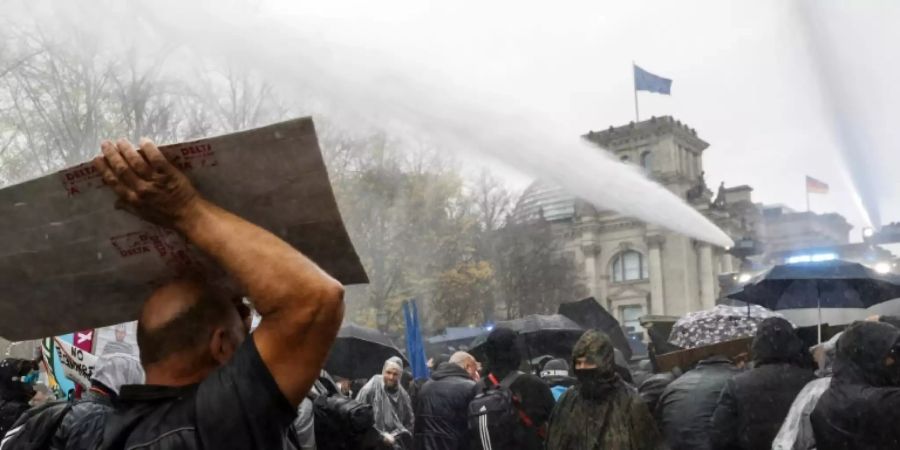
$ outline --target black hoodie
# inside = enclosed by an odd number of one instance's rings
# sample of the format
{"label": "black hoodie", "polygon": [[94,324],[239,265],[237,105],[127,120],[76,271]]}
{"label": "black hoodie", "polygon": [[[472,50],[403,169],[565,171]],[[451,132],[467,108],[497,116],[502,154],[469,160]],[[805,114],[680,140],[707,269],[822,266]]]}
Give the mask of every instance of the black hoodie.
{"label": "black hoodie", "polygon": [[[549,387],[538,377],[530,373],[522,373],[510,386],[510,391],[519,399],[521,411],[531,420],[533,426],[529,427],[521,423],[519,429],[510,431],[518,444],[517,450],[540,450],[544,448],[544,440],[542,436],[546,429],[546,424],[555,405],[555,400]],[[487,372],[484,379],[478,383],[477,389],[489,385],[489,376],[492,375],[499,381],[518,369],[522,360],[517,333],[507,328],[498,327],[493,330],[488,337],[485,345],[486,363]]]}
{"label": "black hoodie", "polygon": [[[900,449],[900,389],[897,385],[897,376],[900,361],[894,352],[900,341],[900,330],[886,323],[868,322],[856,322],[847,329],[838,341],[831,384],[819,400],[811,416],[811,420],[818,450],[847,449]],[[896,360],[892,366],[885,366],[885,358],[890,355]]]}
{"label": "black hoodie", "polygon": [[812,358],[790,323],[782,318],[767,318],[760,323],[751,348],[754,364],[754,369],[735,376],[726,382],[713,415],[713,424],[710,435],[714,449],[769,450],[796,396],[808,382],[815,378]]}

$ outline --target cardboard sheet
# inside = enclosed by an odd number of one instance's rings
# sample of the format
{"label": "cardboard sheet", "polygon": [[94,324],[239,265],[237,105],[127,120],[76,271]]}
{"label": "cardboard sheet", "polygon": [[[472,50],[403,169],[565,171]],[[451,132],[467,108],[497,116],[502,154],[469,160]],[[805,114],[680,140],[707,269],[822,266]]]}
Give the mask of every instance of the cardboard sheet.
{"label": "cardboard sheet", "polygon": [[720,355],[732,358],[736,357],[742,354],[749,354],[753,338],[748,337],[695,348],[677,351],[656,356],[656,360],[657,366],[660,372],[670,371],[676,367],[680,367],[683,370],[687,370],[700,361],[711,356]]}
{"label": "cardboard sheet", "polygon": [[[90,162],[44,177],[0,190],[0,336],[12,340],[38,338],[135,320],[142,303],[152,289],[179,274],[199,268],[212,270],[208,260],[171,230],[152,225],[114,207],[116,195],[104,185]],[[283,238],[344,284],[366,283],[368,279],[342,222],[324,164],[311,118],[303,118],[230,135],[162,147],[162,151],[187,174],[204,197]]]}

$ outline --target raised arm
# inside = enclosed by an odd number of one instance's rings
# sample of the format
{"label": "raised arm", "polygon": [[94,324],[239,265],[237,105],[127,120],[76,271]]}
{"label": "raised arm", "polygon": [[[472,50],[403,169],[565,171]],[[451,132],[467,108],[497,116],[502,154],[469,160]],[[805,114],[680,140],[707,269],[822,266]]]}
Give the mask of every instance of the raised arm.
{"label": "raised arm", "polygon": [[292,405],[298,405],[317,377],[340,325],[343,315],[343,289],[341,285],[293,247],[269,232],[211,203],[200,196],[185,175],[170,163],[150,140],[142,140],[139,152],[125,139],[116,143],[104,142],[102,146],[103,156],[95,159],[94,164],[102,174],[104,182],[118,194],[122,206],[143,218],[177,230],[198,248],[208,254],[243,286],[263,319],[252,337],[264,362],[284,395]]}

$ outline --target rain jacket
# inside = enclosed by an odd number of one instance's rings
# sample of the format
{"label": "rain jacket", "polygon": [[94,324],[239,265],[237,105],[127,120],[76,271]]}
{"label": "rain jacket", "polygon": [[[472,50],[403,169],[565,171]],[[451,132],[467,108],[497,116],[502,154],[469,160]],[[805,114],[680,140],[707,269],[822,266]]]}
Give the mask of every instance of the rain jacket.
{"label": "rain jacket", "polygon": [[667,443],[672,450],[707,450],[711,448],[710,433],[712,417],[725,384],[740,372],[726,357],[716,356],[701,361],[692,369],[668,385],[657,403],[656,417]]}
{"label": "rain jacket", "polygon": [[468,405],[475,393],[475,382],[463,368],[456,364],[447,362],[440,365],[420,390],[416,399],[415,412],[416,421],[414,442],[416,450],[463,450],[469,447],[468,428]]}
{"label": "rain jacket", "polygon": [[761,322],[751,348],[755,367],[751,370],[737,375],[726,383],[713,416],[712,441],[714,449],[769,450],[797,394],[814,378],[813,363],[809,353],[789,322],[781,318],[770,318]]}
{"label": "rain jacket", "polygon": [[[810,417],[818,450],[849,449],[900,449],[900,390],[898,386],[896,349],[900,340],[900,330],[884,323],[868,322],[857,322],[850,326],[838,340],[834,366],[834,373],[830,386],[820,398]],[[892,354],[896,362],[892,367],[884,366],[885,356]]]}
{"label": "rain jacket", "polygon": [[393,391],[385,387],[382,375],[374,375],[360,391],[357,399],[372,406],[375,419],[375,427],[379,432],[393,435],[396,439],[395,448],[404,448],[402,443],[412,439],[412,432],[414,419],[411,402],[407,393],[399,383]]}
{"label": "rain jacket", "polygon": [[[598,450],[602,449],[641,450],[664,448],[651,414],[634,389],[624,383],[615,371],[612,343],[606,335],[594,330],[589,330],[580,338],[573,351],[572,363],[574,368],[576,358],[584,357],[598,366],[600,377],[592,382],[596,386],[585,386],[581,379],[562,396],[553,411],[548,429],[546,450]],[[597,393],[589,398],[583,393],[589,390]]]}
{"label": "rain jacket", "polygon": [[672,372],[664,372],[651,375],[647,378],[639,385],[638,390],[639,395],[642,400],[647,406],[649,411],[655,411],[659,400],[668,385],[676,379],[677,375]]}
{"label": "rain jacket", "polygon": [[827,342],[821,344],[824,348],[824,359],[823,368],[815,373],[821,377],[808,383],[795,399],[787,416],[773,444],[772,450],[807,450],[816,448],[815,439],[810,420],[810,416],[818,401],[830,384],[836,347],[836,342],[840,335],[839,333]]}
{"label": "rain jacket", "polygon": [[75,450],[90,449],[100,442],[108,416],[115,410],[113,398],[117,396],[122,386],[128,384],[142,384],[146,376],[137,357],[126,354],[103,354],[98,362],[91,376],[92,388],[79,400],[75,402],[58,427],[51,442],[51,450]]}
{"label": "rain jacket", "polygon": [[62,420],[54,435],[50,449],[55,450],[73,450],[90,449],[100,441],[107,418],[113,411],[112,399],[107,395],[101,394],[90,390],[81,399],[76,402]]}

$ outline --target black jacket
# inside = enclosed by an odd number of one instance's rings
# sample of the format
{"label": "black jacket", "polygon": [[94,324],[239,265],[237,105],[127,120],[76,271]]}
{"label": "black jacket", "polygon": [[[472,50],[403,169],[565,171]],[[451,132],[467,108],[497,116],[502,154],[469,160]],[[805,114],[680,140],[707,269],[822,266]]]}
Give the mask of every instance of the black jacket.
{"label": "black jacket", "polygon": [[812,359],[803,343],[796,334],[791,324],[782,318],[769,318],[760,324],[751,349],[756,367],[751,370],[737,375],[726,383],[713,416],[712,441],[714,449],[769,450],[796,396],[814,376]]}
{"label": "black jacket", "polygon": [[712,357],[698,363],[696,367],[670,383],[658,400],[655,412],[658,424],[671,450],[707,450],[712,448],[710,437],[712,417],[725,384],[740,372],[726,357]]}
{"label": "black jacket", "polygon": [[13,358],[6,358],[0,362],[0,436],[6,433],[21,415],[30,407],[29,402],[35,393],[32,386],[18,381],[14,381],[27,374],[32,370],[37,370],[37,367],[33,361]]}
{"label": "black jacket", "polygon": [[113,410],[112,399],[108,396],[89,391],[79,400],[73,406],[63,419],[55,433],[51,445],[51,450],[74,450],[91,449],[100,442],[107,417]]}
{"label": "black jacket", "polygon": [[647,406],[649,411],[655,411],[659,400],[668,385],[674,381],[677,377],[673,372],[664,372],[651,375],[644,380],[638,387],[638,394]]}
{"label": "black jacket", "polygon": [[198,384],[178,387],[153,385],[126,385],[121,388],[115,410],[107,417],[101,450],[215,450],[224,449],[269,450],[294,450],[299,447],[292,423],[296,416],[298,406],[288,403],[258,352],[252,336],[245,340],[228,363],[212,372],[207,378]]}
{"label": "black jacket", "polygon": [[3,399],[0,399],[0,433],[5,434],[21,415],[30,407],[28,402],[24,400],[14,399],[7,400]]}
{"label": "black jacket", "polygon": [[475,381],[470,378],[468,373],[458,365],[449,363],[442,363],[417,393],[414,409],[415,413],[414,448],[418,450],[464,450],[469,446],[467,415],[469,403],[474,396]]}
{"label": "black jacket", "polygon": [[893,370],[883,364],[884,358],[896,349],[900,340],[900,330],[886,324],[869,322],[857,322],[847,329],[838,341],[834,364],[834,372],[830,386],[820,398],[810,417],[818,450],[871,449],[900,449],[900,388],[898,384],[898,370],[895,363]]}

